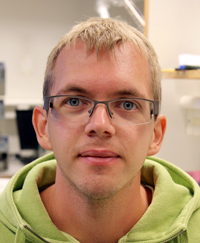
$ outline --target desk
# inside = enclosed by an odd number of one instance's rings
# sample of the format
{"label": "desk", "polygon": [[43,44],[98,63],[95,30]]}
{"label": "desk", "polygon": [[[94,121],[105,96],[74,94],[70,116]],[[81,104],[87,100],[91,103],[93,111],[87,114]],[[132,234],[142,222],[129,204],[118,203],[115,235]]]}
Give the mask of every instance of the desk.
{"label": "desk", "polygon": [[7,184],[10,179],[11,178],[0,178],[0,195],[2,191],[3,191]]}
{"label": "desk", "polygon": [[20,161],[20,160],[15,157],[15,155],[10,155],[8,156],[7,165],[7,169],[6,169],[2,171],[0,171],[0,195],[2,191],[3,191],[11,177],[20,169],[25,165]]}
{"label": "desk", "polygon": [[13,155],[9,155],[7,159],[7,169],[6,169],[2,171],[0,171],[0,178],[10,178],[20,169],[25,165],[18,159]]}

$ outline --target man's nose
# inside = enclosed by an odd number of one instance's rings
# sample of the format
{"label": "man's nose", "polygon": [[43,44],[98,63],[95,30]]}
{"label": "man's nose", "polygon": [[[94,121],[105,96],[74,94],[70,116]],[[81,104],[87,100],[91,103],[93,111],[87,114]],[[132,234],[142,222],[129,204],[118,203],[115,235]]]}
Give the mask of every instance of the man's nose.
{"label": "man's nose", "polygon": [[95,108],[91,117],[90,117],[88,122],[86,126],[85,127],[85,133],[90,136],[97,136],[101,137],[112,136],[115,134],[115,129],[112,123],[112,119],[111,119],[106,106],[105,104],[97,104]]}

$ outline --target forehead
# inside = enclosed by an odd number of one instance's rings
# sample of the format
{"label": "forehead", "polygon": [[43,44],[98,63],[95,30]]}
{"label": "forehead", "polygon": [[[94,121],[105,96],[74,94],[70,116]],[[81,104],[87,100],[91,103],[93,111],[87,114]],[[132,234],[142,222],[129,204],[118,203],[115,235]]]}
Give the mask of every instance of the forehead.
{"label": "forehead", "polygon": [[81,40],[72,47],[68,48],[63,48],[57,59],[55,69],[55,79],[52,90],[51,95],[63,94],[70,87],[75,86],[93,92],[98,89],[98,93],[116,93],[116,91],[124,90],[137,89],[140,93],[144,93],[145,98],[151,98],[150,83],[150,79],[148,62],[145,56],[131,44],[127,43],[116,46],[113,51],[107,52],[101,52],[98,56],[94,50],[88,54],[83,42]]}

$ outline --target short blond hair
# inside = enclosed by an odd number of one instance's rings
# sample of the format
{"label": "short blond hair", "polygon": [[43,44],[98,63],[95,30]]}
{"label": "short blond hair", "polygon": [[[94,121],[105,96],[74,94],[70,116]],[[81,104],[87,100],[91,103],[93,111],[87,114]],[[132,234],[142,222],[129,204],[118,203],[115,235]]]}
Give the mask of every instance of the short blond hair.
{"label": "short blond hair", "polygon": [[55,75],[54,71],[58,55],[65,46],[70,47],[71,44],[75,44],[77,40],[82,40],[85,45],[87,53],[89,53],[93,50],[96,50],[97,56],[101,52],[113,51],[115,46],[123,43],[127,41],[131,43],[147,58],[149,66],[150,81],[150,85],[154,96],[154,100],[161,101],[161,71],[160,66],[157,59],[157,56],[152,46],[143,34],[131,26],[126,23],[122,21],[110,18],[105,19],[96,17],[92,18],[73,27],[73,29],[64,36],[61,39],[51,52],[48,58],[44,81],[43,92],[43,96],[49,96],[53,83],[55,79]]}

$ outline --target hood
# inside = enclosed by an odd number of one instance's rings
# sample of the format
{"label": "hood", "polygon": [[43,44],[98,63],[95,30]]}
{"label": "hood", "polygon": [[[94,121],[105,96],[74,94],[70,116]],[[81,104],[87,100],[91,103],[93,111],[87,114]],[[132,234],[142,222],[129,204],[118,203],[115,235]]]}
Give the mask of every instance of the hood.
{"label": "hood", "polygon": [[[8,242],[18,242],[22,243],[27,242],[51,242],[55,243],[62,242],[74,242],[76,241],[71,241],[64,236],[52,223],[42,203],[38,203],[38,200],[42,201],[41,200],[38,192],[38,188],[43,189],[48,186],[54,183],[55,179],[56,161],[52,153],[40,158],[29,164],[25,166],[19,171],[15,175],[9,182],[7,186],[0,196],[0,222],[4,224],[12,233],[14,240]],[[45,180],[41,179],[45,173]],[[31,225],[30,227],[29,222]]]}
{"label": "hood", "polygon": [[[200,190],[198,185],[195,180],[186,173],[176,166],[165,161],[154,157],[147,157],[141,173],[141,181],[146,184],[150,185],[154,187],[154,192],[152,202],[147,211],[129,233],[124,237],[127,242],[146,242],[150,243],[163,242],[180,242],[176,240],[171,241],[181,234],[181,242],[188,242],[187,237],[188,224],[192,217],[193,213],[198,211],[199,218],[200,216]],[[122,243],[124,239],[121,240],[120,243]],[[199,221],[195,224],[197,225]]]}
{"label": "hood", "polygon": [[[141,172],[141,182],[150,185],[154,187],[154,192],[152,202],[146,212],[134,227],[123,237],[119,241],[119,243],[129,242],[154,243],[168,242],[179,234],[187,238],[187,232],[188,224],[194,212],[200,208],[200,192],[198,184],[186,173],[173,165],[157,158],[149,157],[145,162]],[[42,190],[54,183],[55,181],[56,161],[52,153],[38,159],[22,168],[9,182],[6,188],[0,196],[0,232],[2,223],[11,236],[12,240],[6,242],[35,242],[39,243],[46,242],[56,243],[65,242],[77,243],[79,242],[69,235],[61,233],[52,222],[42,202],[37,189]],[[185,239],[180,242],[187,242]]]}

